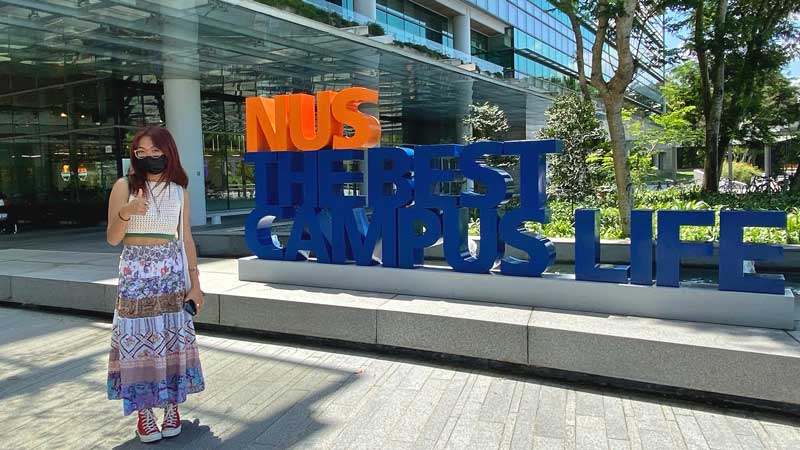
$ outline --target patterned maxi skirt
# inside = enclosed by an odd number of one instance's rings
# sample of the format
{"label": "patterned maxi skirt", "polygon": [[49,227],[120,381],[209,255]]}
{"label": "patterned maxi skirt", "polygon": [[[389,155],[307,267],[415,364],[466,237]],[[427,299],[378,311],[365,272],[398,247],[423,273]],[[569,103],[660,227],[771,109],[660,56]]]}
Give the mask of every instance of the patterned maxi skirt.
{"label": "patterned maxi skirt", "polygon": [[168,403],[183,403],[188,394],[204,391],[204,382],[192,316],[183,311],[185,284],[181,244],[177,240],[165,244],[150,246],[125,246],[120,259],[118,292],[113,321],[107,385],[108,399],[123,399],[123,412],[126,416],[137,410],[154,407],[164,407]]}

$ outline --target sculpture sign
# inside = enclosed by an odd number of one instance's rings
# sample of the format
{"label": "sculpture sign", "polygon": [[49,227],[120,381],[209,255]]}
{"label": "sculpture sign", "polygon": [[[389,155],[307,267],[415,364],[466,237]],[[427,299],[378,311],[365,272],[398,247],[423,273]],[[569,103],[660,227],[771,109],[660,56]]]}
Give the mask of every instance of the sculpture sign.
{"label": "sculpture sign", "polygon": [[[246,100],[247,150],[245,160],[255,165],[256,205],[246,222],[246,242],[259,259],[299,261],[314,253],[317,263],[371,265],[412,269],[423,264],[423,249],[441,242],[446,262],[457,272],[488,273],[498,263],[502,275],[538,277],[555,261],[555,246],[546,237],[524,231],[525,221],[548,222],[546,203],[546,154],[559,152],[563,146],[558,140],[481,142],[465,145],[419,145],[412,147],[379,147],[380,123],[376,118],[358,110],[362,103],[377,103],[378,92],[362,88],[350,88],[339,92],[323,91],[314,96],[303,94],[280,95],[273,98],[252,97]],[[711,257],[714,243],[680,241],[681,226],[715,226],[715,211],[657,211],[657,245],[653,246],[653,210],[637,210],[632,213],[631,265],[609,267],[599,264],[599,211],[585,208],[575,213],[575,278],[579,280],[679,287],[680,257]],[[719,288],[723,290],[784,294],[783,275],[744,274],[743,263],[748,260],[772,260],[782,257],[781,246],[742,243],[744,227],[786,227],[786,213],[779,211],[721,211],[719,221]],[[507,211],[502,207],[512,199],[514,181],[508,172],[485,163],[489,154],[518,157],[520,170],[518,206]],[[480,250],[475,254],[468,249],[468,221],[470,208],[480,216]],[[293,219],[290,237],[284,247],[273,233],[274,220]],[[447,194],[441,186],[464,178],[473,180],[479,189]],[[504,255],[507,245],[528,253],[527,261]],[[457,168],[446,168],[445,160],[457,162]],[[366,165],[366,172],[352,169],[355,164]],[[375,257],[375,248],[380,247],[381,257]],[[653,274],[653,251],[657,269]]]}

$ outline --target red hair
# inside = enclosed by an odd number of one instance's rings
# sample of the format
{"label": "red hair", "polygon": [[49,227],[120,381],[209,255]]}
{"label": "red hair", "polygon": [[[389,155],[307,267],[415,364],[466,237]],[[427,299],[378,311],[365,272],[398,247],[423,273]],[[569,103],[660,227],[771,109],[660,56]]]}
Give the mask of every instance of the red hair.
{"label": "red hair", "polygon": [[167,162],[165,170],[160,175],[159,181],[166,182],[173,182],[184,188],[188,188],[188,178],[181,164],[177,147],[174,139],[167,129],[159,126],[148,126],[138,131],[133,139],[130,151],[131,167],[128,174],[130,192],[134,193],[141,189],[146,193],[147,189],[146,181],[147,179],[147,173],[138,161],[134,153],[135,149],[139,148],[139,143],[143,137],[149,137],[152,141],[154,146],[161,150],[166,157]]}

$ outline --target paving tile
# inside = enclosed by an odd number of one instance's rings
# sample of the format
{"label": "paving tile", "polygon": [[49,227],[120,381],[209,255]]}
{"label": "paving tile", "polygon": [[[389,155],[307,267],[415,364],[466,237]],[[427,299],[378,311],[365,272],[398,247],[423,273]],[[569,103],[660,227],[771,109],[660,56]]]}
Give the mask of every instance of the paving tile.
{"label": "paving tile", "polygon": [[630,442],[626,440],[612,439],[608,439],[608,446],[609,450],[630,450]]}
{"label": "paving tile", "polygon": [[737,450],[741,448],[735,434],[729,425],[724,416],[704,412],[696,411],[695,416],[698,423],[708,444],[711,449],[728,450]]}
{"label": "paving tile", "polygon": [[491,384],[486,397],[479,414],[479,419],[482,421],[500,423],[504,423],[510,411],[513,398],[517,382],[513,380],[505,379],[494,379]]}
{"label": "paving tile", "polygon": [[707,450],[710,448],[702,431],[694,416],[676,415],[677,423],[683,437],[688,450]]}
{"label": "paving tile", "polygon": [[575,431],[576,435],[576,449],[581,450],[607,450],[608,448],[604,419],[601,417],[577,415]]}
{"label": "paving tile", "polygon": [[622,402],[619,398],[606,396],[603,398],[606,433],[609,439],[624,440],[628,440],[628,434]]}
{"label": "paving tile", "polygon": [[534,435],[549,437],[564,439],[566,396],[566,390],[547,386],[543,386],[540,391],[539,406],[534,423]]}
{"label": "paving tile", "polygon": [[559,439],[540,436],[535,436],[533,442],[533,449],[540,450],[560,450],[564,449],[565,444],[563,439]]}
{"label": "paving tile", "polygon": [[642,448],[649,450],[672,450],[677,448],[674,444],[669,433],[647,429],[640,430],[640,434]]}
{"label": "paving tile", "polygon": [[580,391],[576,391],[576,403],[575,414],[585,416],[589,416],[604,417],[604,404],[603,397],[595,393],[592,393]]}

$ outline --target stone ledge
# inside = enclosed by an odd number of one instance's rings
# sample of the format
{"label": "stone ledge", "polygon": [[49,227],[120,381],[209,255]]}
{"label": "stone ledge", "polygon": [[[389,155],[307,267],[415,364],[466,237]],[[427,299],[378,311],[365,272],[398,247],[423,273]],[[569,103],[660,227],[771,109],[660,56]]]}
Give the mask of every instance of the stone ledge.
{"label": "stone ledge", "polygon": [[522,364],[527,364],[527,324],[533,308],[487,303],[479,303],[440,299],[399,296],[379,306],[377,313],[377,340],[378,344]]}
{"label": "stone ledge", "polygon": [[335,339],[372,344],[376,343],[376,309],[393,295],[364,293],[344,292],[331,290],[309,289],[299,286],[287,287],[279,287],[253,283],[248,283],[220,295],[220,325],[275,332]]}
{"label": "stone ledge", "polygon": [[535,310],[531,316],[529,334],[529,365],[696,390],[784,403],[800,404],[800,381],[797,376],[800,365],[800,343],[785,332],[765,329],[581,313],[552,310]]}

